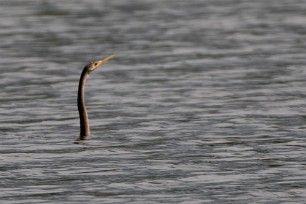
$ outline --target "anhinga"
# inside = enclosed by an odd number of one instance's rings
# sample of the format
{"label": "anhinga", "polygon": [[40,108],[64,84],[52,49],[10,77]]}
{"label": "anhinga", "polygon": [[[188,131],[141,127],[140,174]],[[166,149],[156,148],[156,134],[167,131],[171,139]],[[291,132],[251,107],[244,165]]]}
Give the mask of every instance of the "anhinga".
{"label": "anhinga", "polygon": [[91,62],[85,66],[80,77],[78,91],[78,97],[77,102],[80,120],[80,136],[79,140],[87,140],[90,134],[90,128],[89,123],[88,116],[85,105],[84,91],[85,83],[90,73],[108,61],[114,56],[112,55],[109,56],[100,61]]}

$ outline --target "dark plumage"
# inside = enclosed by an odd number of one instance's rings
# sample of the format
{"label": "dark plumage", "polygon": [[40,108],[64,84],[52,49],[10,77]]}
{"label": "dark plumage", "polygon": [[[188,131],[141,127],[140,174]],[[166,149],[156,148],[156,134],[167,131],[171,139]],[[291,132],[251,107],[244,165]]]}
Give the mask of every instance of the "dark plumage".
{"label": "dark plumage", "polygon": [[90,129],[87,111],[86,112],[85,100],[84,95],[85,83],[90,73],[108,61],[114,56],[112,55],[107,57],[100,61],[92,62],[86,65],[84,68],[80,77],[78,91],[78,97],[77,102],[80,120],[80,136],[79,140],[87,140],[90,134]]}

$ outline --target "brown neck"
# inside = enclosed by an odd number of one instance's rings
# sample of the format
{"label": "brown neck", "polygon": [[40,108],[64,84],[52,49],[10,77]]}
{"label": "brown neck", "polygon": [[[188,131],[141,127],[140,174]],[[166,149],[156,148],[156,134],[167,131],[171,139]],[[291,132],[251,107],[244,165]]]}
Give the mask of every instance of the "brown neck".
{"label": "brown neck", "polygon": [[85,84],[88,74],[86,70],[84,69],[81,75],[79,83],[78,92],[78,98],[77,102],[79,114],[80,122],[80,140],[84,140],[88,138],[90,134],[90,129],[87,111],[86,111],[84,94]]}

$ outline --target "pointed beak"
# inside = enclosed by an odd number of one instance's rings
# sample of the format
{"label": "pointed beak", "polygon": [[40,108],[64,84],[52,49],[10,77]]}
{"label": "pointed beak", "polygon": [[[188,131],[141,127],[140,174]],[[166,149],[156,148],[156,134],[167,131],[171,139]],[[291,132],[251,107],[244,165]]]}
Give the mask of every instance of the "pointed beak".
{"label": "pointed beak", "polygon": [[99,61],[94,62],[95,66],[95,68],[93,69],[95,69],[99,67],[111,59],[114,55],[111,55]]}

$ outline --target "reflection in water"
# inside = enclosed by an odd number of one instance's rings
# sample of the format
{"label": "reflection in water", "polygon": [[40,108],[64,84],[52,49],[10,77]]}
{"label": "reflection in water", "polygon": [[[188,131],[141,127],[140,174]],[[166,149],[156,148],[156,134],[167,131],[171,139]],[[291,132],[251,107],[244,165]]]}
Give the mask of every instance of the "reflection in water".
{"label": "reflection in water", "polygon": [[[80,0],[75,3],[67,1],[50,1],[38,2],[30,0],[21,4],[17,1],[3,1],[1,8],[1,50],[0,85],[1,137],[0,196],[3,203],[49,203],[54,201],[64,203],[179,203],[267,203],[294,202],[301,203],[305,200],[304,139],[305,126],[304,99],[305,79],[304,12],[306,4],[298,0],[242,1],[235,0],[221,1],[198,0],[180,1],[145,0],[141,1],[112,1]],[[86,84],[88,91],[86,95],[93,136],[84,144],[76,145],[72,142],[79,134],[77,103],[77,86],[80,72],[85,62],[97,60],[112,53],[117,53],[111,66],[105,66],[103,72],[90,76],[100,80],[91,80]]]}

